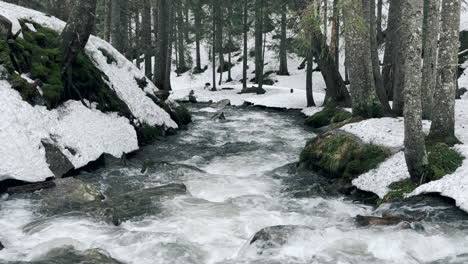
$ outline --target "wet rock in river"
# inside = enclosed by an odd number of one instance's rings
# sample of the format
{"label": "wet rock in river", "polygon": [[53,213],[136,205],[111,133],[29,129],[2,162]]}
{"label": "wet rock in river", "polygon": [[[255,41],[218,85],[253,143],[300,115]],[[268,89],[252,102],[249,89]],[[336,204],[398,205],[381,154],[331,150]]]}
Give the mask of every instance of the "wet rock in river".
{"label": "wet rock in river", "polygon": [[216,103],[216,107],[222,109],[223,109],[228,106],[231,106],[231,103],[229,99],[224,99]]}
{"label": "wet rock in river", "polygon": [[215,120],[226,120],[226,116],[225,116],[224,112],[220,112],[222,113],[218,113],[212,116],[212,119]]}
{"label": "wet rock in river", "polygon": [[105,198],[97,186],[71,177],[67,178],[55,180],[56,187],[41,193],[42,198],[42,211],[52,214],[60,213],[63,211],[72,211],[75,209],[79,209],[81,204],[96,201],[100,201]]}
{"label": "wet rock in river", "polygon": [[255,246],[257,254],[262,255],[265,250],[271,249],[280,248],[286,244],[290,238],[294,236],[299,233],[303,233],[305,231],[312,231],[313,229],[309,227],[305,226],[283,225],[279,225],[277,226],[273,226],[262,229],[255,234],[248,244],[251,246]]}
{"label": "wet rock in river", "polygon": [[68,247],[58,248],[53,249],[39,259],[29,262],[14,262],[10,264],[51,264],[74,263],[99,264],[121,264],[123,263],[109,256],[109,254],[104,251],[100,249],[90,249],[83,251],[78,251],[69,245]]}
{"label": "wet rock in river", "polygon": [[0,250],[3,250],[5,248],[3,244],[0,242]]}
{"label": "wet rock in river", "polygon": [[425,216],[424,216],[417,218],[407,217],[394,215],[389,213],[385,213],[380,217],[370,216],[366,216],[358,215],[355,219],[358,226],[387,226],[398,225],[402,223],[409,223],[418,222],[425,218]]}

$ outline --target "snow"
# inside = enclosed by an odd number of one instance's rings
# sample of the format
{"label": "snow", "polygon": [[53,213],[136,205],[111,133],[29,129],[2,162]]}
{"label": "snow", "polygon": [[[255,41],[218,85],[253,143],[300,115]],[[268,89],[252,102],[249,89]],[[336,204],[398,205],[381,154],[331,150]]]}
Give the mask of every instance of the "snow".
{"label": "snow", "polygon": [[[403,118],[375,118],[362,121],[357,123],[353,123],[343,126],[341,129],[347,132],[355,135],[361,139],[364,143],[372,144],[398,149],[402,149],[404,144],[403,142],[404,138],[404,122]],[[423,124],[423,130],[426,134],[429,132],[430,124],[426,120]]]}
{"label": "snow", "polygon": [[392,156],[382,163],[379,167],[368,172],[360,176],[352,181],[353,185],[362,190],[375,193],[382,199],[384,198],[386,194],[390,191],[388,187],[391,183],[400,181],[409,178],[409,175],[405,159],[404,153],[405,152],[401,151],[396,154]]}
{"label": "snow", "polygon": [[[18,92],[12,89],[10,84],[4,80],[0,80],[0,155],[2,159],[0,163],[0,180],[15,179],[31,182],[43,181],[47,178],[55,176],[50,170],[46,161],[44,148],[41,141],[46,140],[54,142],[70,160],[76,169],[98,158],[104,153],[119,157],[124,153],[132,152],[138,148],[137,136],[134,129],[126,118],[117,116],[115,113],[105,114],[95,109],[86,108],[81,102],[70,101],[59,108],[51,111],[41,106],[34,107],[23,100]],[[73,154],[68,149],[72,149],[77,153]]]}

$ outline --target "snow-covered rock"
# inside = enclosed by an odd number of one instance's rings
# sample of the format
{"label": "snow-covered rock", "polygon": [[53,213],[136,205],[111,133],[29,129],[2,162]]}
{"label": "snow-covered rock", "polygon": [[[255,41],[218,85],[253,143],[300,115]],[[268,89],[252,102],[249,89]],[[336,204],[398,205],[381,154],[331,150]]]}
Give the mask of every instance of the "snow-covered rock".
{"label": "snow-covered rock", "polygon": [[54,176],[46,161],[44,148],[41,141],[46,139],[56,144],[77,169],[98,158],[104,153],[110,154],[119,157],[124,153],[131,152],[139,148],[135,129],[130,125],[129,120],[114,113],[104,114],[98,110],[85,107],[81,102],[69,101],[59,108],[50,111],[40,106],[33,107],[22,99],[18,92],[12,89],[10,84],[4,80],[0,80],[0,180],[11,179],[17,179],[30,182],[42,181],[49,177]]}
{"label": "snow-covered rock", "polygon": [[[46,150],[41,141],[52,142],[65,155],[75,168],[79,168],[97,159],[104,153],[119,157],[123,154],[138,150],[137,133],[127,118],[120,116],[116,113],[103,113],[96,108],[94,103],[88,102],[91,108],[86,107],[80,102],[70,100],[55,110],[49,110],[40,106],[32,106],[23,100],[17,91],[13,90],[8,82],[3,80],[0,84],[0,180],[15,179],[31,182],[41,181],[54,176],[46,160]],[[86,47],[86,52],[97,68],[103,72],[108,78],[107,82],[121,100],[126,103],[135,118],[134,123],[145,123],[152,126],[158,126],[166,128],[177,128],[177,124],[171,119],[169,114],[153,102],[146,94],[158,90],[150,80],[144,90],[139,87],[136,79],[142,79],[145,75],[108,43],[92,35]],[[16,33],[21,28],[18,19],[29,19],[60,32],[65,27],[65,22],[40,12],[0,1],[0,14],[12,22],[12,30]],[[116,60],[108,65],[106,56],[100,50],[104,50]],[[22,75],[27,81],[31,81],[26,73]]]}

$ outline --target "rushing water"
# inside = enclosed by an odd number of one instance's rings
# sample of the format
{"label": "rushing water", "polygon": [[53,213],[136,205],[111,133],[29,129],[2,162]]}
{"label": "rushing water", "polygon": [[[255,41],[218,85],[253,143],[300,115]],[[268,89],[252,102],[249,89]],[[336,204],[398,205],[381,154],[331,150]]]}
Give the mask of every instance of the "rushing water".
{"label": "rushing water", "polygon": [[[0,252],[0,262],[10,263],[15,261],[49,263],[79,263],[70,255],[58,262],[48,252],[54,249],[72,246],[78,251],[97,248],[124,263],[146,264],[167,263],[376,263],[468,263],[468,223],[466,215],[443,203],[430,206],[423,204],[413,206],[393,205],[392,210],[424,212],[429,216],[414,228],[386,227],[356,228],[353,217],[359,214],[368,215],[374,213],[371,207],[339,197],[326,197],[312,190],[304,192],[304,185],[297,196],[295,187],[301,184],[285,184],[296,177],[291,163],[296,162],[301,149],[313,134],[302,127],[302,117],[295,113],[275,112],[250,108],[225,108],[227,122],[212,120],[214,109],[197,107],[194,111],[194,122],[188,129],[145,148],[132,157],[124,164],[116,162],[91,173],[82,173],[78,178],[97,185],[109,195],[176,182],[185,184],[191,194],[164,200],[159,206],[163,209],[156,214],[130,220],[118,226],[78,214],[59,215],[47,218],[38,213],[39,201],[31,195],[16,197],[5,197],[0,202],[0,239],[7,248]],[[311,227],[291,235],[286,244],[261,253],[247,243],[261,228],[276,225],[298,225]],[[141,171],[142,165],[151,161],[155,164],[146,172]]]}

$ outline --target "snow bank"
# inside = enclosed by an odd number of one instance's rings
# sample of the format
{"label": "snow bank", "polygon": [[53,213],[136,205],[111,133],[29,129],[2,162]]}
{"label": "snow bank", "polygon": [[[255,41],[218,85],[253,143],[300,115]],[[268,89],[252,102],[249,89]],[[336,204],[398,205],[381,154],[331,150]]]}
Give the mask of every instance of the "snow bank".
{"label": "snow bank", "polygon": [[352,181],[353,185],[362,190],[374,193],[378,195],[382,199],[390,191],[388,187],[391,183],[400,181],[406,179],[410,177],[407,167],[405,159],[404,153],[405,152],[401,151],[396,154],[392,156],[382,163],[379,167],[368,172],[360,176]]}
{"label": "snow bank", "polygon": [[[135,117],[141,122],[154,126],[154,125],[161,126],[168,128],[177,128],[177,124],[173,121],[167,113],[146,96],[146,92],[153,92],[157,90],[154,84],[149,80],[144,92],[137,84],[135,78],[143,78],[144,74],[134,65],[108,43],[97,37],[91,36],[86,47],[87,54],[92,58],[97,68],[106,74],[109,79],[109,84],[116,92],[120,99],[126,103]],[[18,19],[30,19],[44,26],[51,28],[60,32],[65,27],[66,23],[54,17],[48,16],[43,13],[4,2],[0,2],[0,14],[12,21],[13,27],[13,31],[16,32],[21,29]],[[116,61],[111,64],[107,64],[107,59],[98,48],[104,48],[108,53],[112,55]]]}
{"label": "snow bank", "polygon": [[105,114],[95,109],[86,108],[81,102],[70,101],[59,108],[50,111],[40,106],[33,107],[22,99],[18,92],[12,89],[10,84],[4,80],[0,80],[0,180],[11,179],[17,179],[30,182],[42,181],[49,177],[53,177],[45,158],[45,149],[40,141],[45,140],[55,141],[55,143],[77,169],[98,158],[104,153],[119,157],[124,153],[132,152],[138,148],[137,136],[133,127],[126,118],[117,116],[115,113]]}

